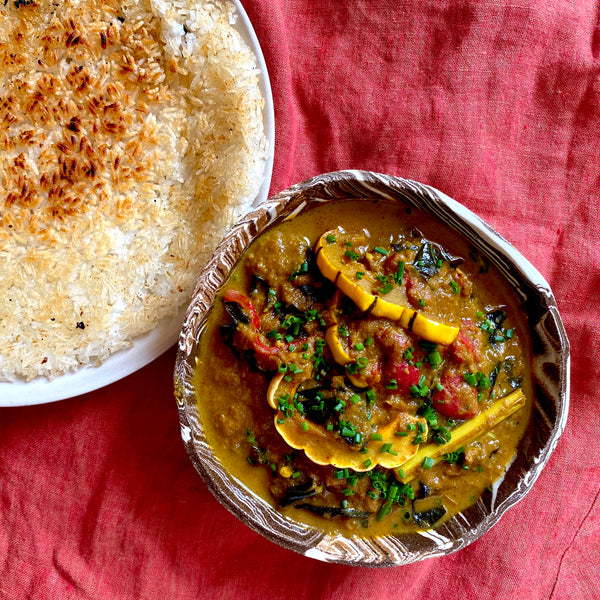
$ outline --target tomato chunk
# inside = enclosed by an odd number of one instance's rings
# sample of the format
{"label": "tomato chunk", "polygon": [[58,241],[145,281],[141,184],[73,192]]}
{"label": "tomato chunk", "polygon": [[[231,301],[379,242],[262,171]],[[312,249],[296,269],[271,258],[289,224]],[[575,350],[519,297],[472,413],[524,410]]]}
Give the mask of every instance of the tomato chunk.
{"label": "tomato chunk", "polygon": [[397,385],[396,393],[403,394],[407,394],[412,386],[418,384],[420,376],[419,369],[405,360],[399,363],[393,363],[388,366],[386,374],[389,380],[394,379]]}
{"label": "tomato chunk", "polygon": [[431,291],[424,280],[407,276],[405,278],[405,285],[407,298],[412,305],[420,307],[423,305],[423,302],[427,303],[431,302]]}
{"label": "tomato chunk", "polygon": [[474,362],[479,361],[481,353],[481,345],[480,332],[476,325],[469,319],[463,319],[462,324],[456,339],[449,348],[449,353],[452,358],[459,363]]}
{"label": "tomato chunk", "polygon": [[480,411],[477,398],[477,390],[466,382],[462,374],[455,372],[445,372],[440,379],[442,389],[434,392],[432,399],[433,406],[439,413],[448,418],[464,420],[476,416]]}

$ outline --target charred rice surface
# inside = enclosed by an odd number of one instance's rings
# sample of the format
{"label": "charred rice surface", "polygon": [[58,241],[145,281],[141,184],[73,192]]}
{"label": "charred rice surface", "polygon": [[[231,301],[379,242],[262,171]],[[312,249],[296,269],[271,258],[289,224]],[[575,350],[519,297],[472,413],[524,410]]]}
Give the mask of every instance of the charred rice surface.
{"label": "charred rice surface", "polygon": [[0,293],[0,381],[58,376],[88,364],[98,364],[170,315],[188,300],[197,274],[225,229],[248,208],[260,184],[266,151],[255,57],[232,26],[234,6],[222,1],[118,0],[12,1],[0,3]]}

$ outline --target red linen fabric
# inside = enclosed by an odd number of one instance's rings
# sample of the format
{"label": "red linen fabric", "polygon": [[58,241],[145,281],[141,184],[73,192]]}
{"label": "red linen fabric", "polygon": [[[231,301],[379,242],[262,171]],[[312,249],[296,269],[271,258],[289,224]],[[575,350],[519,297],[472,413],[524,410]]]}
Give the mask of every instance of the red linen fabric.
{"label": "red linen fabric", "polygon": [[480,540],[454,555],[403,567],[373,570],[323,564],[280,548],[246,528],[217,503],[196,474],[181,443],[172,389],[173,349],[137,373],[102,390],[56,404],[2,410],[0,421],[0,598],[13,599],[318,599],[366,598],[581,599],[599,599],[600,461],[597,348],[600,337],[600,227],[598,223],[600,170],[600,3],[535,0],[514,3],[488,0],[243,0],[264,50],[274,92],[277,135],[272,193],[318,173],[346,168],[368,169],[411,178],[437,187],[479,214],[518,248],[546,276],[558,301],[572,345],[572,385],[569,424],[552,458],[529,495]]}

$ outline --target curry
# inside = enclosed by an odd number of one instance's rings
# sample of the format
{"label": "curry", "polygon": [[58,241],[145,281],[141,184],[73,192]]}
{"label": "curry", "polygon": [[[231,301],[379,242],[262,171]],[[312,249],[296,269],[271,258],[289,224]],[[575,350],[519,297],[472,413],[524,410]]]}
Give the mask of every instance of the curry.
{"label": "curry", "polygon": [[244,254],[218,296],[201,339],[194,382],[203,429],[217,457],[231,474],[291,519],[345,535],[374,536],[433,528],[488,494],[510,466],[528,423],[532,402],[529,338],[526,319],[515,293],[497,270],[459,235],[424,213],[391,202],[346,200],[319,205],[263,233]]}

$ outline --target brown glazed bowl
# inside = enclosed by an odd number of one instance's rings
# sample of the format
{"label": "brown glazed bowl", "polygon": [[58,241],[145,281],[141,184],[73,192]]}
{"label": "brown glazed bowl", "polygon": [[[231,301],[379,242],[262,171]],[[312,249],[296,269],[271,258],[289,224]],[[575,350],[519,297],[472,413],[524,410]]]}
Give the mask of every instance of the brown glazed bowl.
{"label": "brown glazed bowl", "polygon": [[[321,175],[296,185],[266,201],[240,221],[224,238],[199,278],[179,339],[175,376],[175,391],[183,440],[195,467],[217,499],[244,523],[270,540],[304,555],[332,563],[367,566],[401,565],[454,552],[477,540],[529,491],[550,457],[566,424],[569,399],[569,345],[553,294],[544,278],[516,249],[472,212],[439,191],[413,181],[365,171],[341,171]],[[533,343],[533,373],[536,398],[530,426],[515,460],[493,494],[486,494],[474,505],[434,530],[395,536],[364,538],[331,535],[283,516],[233,477],[225,470],[206,441],[198,414],[192,376],[198,343],[216,294],[249,244],[270,226],[290,218],[311,205],[338,199],[363,197],[387,199],[422,210],[435,216],[441,223],[458,231],[496,266],[516,290],[528,315]]]}

